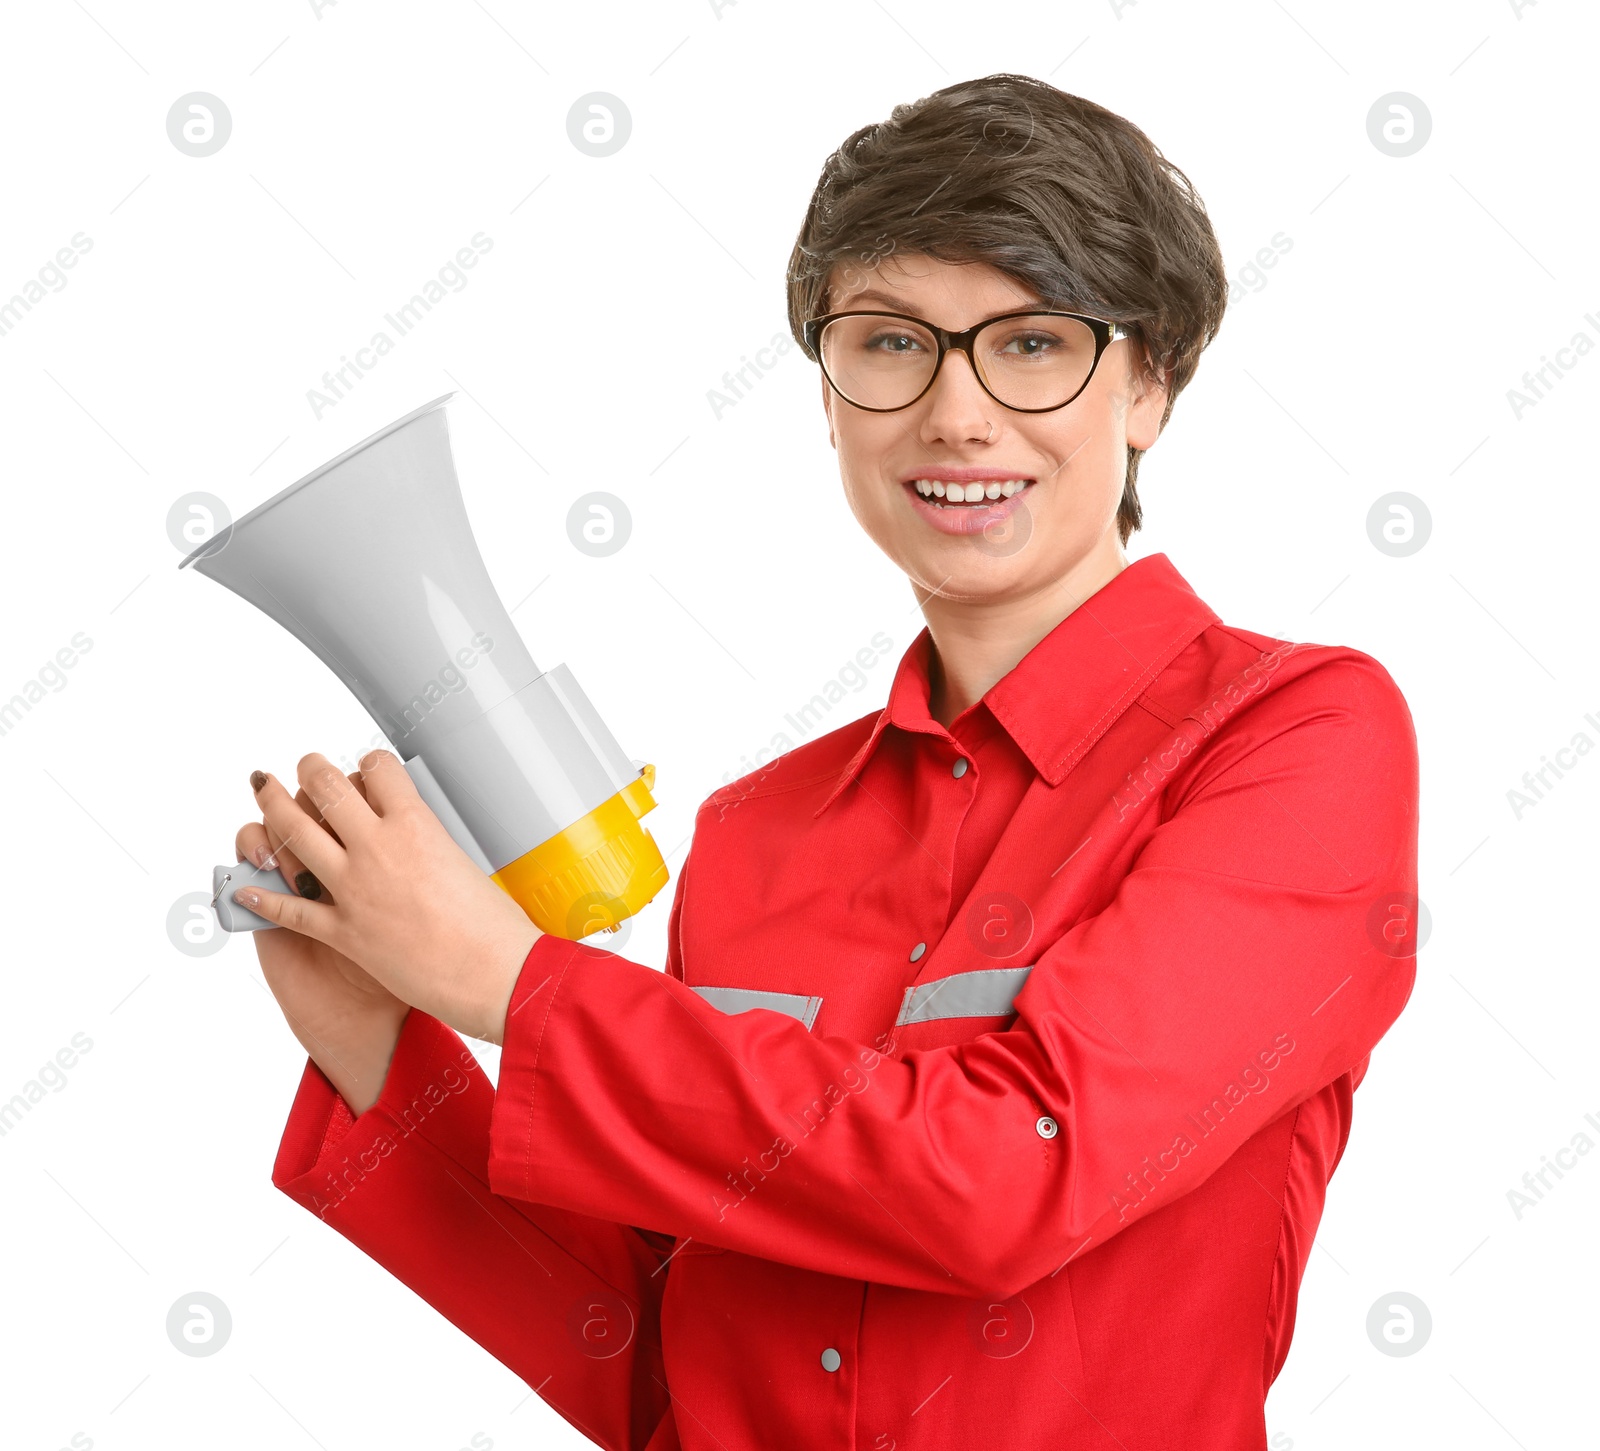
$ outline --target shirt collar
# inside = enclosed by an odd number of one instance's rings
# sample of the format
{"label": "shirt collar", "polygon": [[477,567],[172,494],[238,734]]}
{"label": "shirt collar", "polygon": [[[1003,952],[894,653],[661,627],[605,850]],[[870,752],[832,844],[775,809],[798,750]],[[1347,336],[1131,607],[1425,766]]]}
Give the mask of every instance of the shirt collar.
{"label": "shirt collar", "polygon": [[[1174,657],[1219,618],[1194,592],[1163,553],[1133,562],[1063,619],[984,695],[983,702],[1049,785],[1057,785]],[[819,816],[862,771],[888,727],[949,738],[949,732],[932,718],[929,705],[931,637],[925,626],[900,659],[885,707],[815,815]]]}

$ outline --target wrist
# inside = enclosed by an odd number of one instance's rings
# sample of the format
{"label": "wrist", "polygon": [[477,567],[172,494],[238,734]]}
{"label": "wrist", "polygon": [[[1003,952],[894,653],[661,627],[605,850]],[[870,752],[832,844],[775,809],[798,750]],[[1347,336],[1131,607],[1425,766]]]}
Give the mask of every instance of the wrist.
{"label": "wrist", "polygon": [[397,1000],[386,1010],[374,1013],[359,1036],[341,1043],[339,1052],[335,1053],[325,1039],[295,1031],[303,1046],[356,1118],[374,1105],[380,1097],[410,1008]]}
{"label": "wrist", "polygon": [[499,1046],[503,1043],[507,1014],[516,983],[536,942],[545,934],[530,922],[524,922],[523,928],[509,933],[484,951],[469,999],[461,1008],[462,1023],[451,1022],[451,1026],[468,1035]]}

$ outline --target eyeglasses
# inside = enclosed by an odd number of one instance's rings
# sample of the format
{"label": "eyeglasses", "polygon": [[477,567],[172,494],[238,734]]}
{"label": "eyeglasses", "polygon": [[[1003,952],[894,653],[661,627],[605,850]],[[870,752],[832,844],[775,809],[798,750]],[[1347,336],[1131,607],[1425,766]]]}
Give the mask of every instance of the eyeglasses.
{"label": "eyeglasses", "polygon": [[965,352],[981,387],[1000,404],[1019,412],[1047,412],[1066,406],[1085,389],[1109,343],[1132,334],[1120,324],[1071,312],[1033,311],[1002,314],[961,332],[951,332],[920,318],[878,311],[844,311],[806,320],[802,335],[833,389],[850,404],[872,412],[896,412],[918,401],[932,386],[948,352],[958,349]]}

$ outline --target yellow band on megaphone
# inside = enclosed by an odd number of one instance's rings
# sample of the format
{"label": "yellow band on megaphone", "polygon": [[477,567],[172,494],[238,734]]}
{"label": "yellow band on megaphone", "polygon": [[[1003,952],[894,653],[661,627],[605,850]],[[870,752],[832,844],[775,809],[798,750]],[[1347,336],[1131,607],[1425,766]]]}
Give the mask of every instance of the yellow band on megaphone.
{"label": "yellow band on megaphone", "polygon": [[515,900],[544,933],[575,940],[603,930],[612,930],[649,903],[666,884],[670,876],[654,840],[638,819],[656,806],[651,791],[656,776],[653,765],[644,766],[638,778],[571,825],[493,874],[492,879]]}

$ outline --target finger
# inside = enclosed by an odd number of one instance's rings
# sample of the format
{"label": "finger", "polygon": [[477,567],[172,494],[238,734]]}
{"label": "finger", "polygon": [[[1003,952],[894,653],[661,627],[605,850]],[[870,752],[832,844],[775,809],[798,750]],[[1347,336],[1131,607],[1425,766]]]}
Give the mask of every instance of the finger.
{"label": "finger", "polygon": [[233,892],[233,901],[273,923],[336,948],[337,916],[332,907],[298,896],[270,891],[254,887],[242,887]]}
{"label": "finger", "polygon": [[343,875],[345,852],[342,846],[297,803],[278,780],[269,773],[255,772],[251,779],[271,837],[280,850],[286,848],[298,862],[309,868],[321,881],[335,888]]}
{"label": "finger", "polygon": [[265,825],[260,822],[250,822],[241,827],[235,837],[236,860],[249,861],[259,867],[267,865],[271,856],[272,848],[267,836]]}
{"label": "finger", "polygon": [[273,830],[270,823],[263,823],[269,847],[268,857],[261,865],[265,867],[276,867],[291,890],[304,897],[314,900],[326,900],[329,896],[327,889],[314,873],[286,846]]}
{"label": "finger", "polygon": [[335,832],[341,844],[357,844],[377,827],[378,819],[359,788],[322,753],[308,753],[297,765],[297,777],[321,818]]}
{"label": "finger", "polygon": [[[251,822],[242,827],[236,837],[236,857],[242,861],[247,859],[263,869],[278,868],[292,891],[307,898],[337,904],[329,889],[280,842],[273,840],[265,823]],[[313,803],[303,788],[296,792],[294,800],[315,820],[320,818]],[[358,770],[347,778],[364,794],[365,789]]]}
{"label": "finger", "polygon": [[[294,799],[310,816],[328,829],[335,838],[344,844],[335,827],[323,817],[308,793],[302,787],[295,792]],[[346,779],[366,798],[366,788],[360,772],[356,771],[348,774]]]}
{"label": "finger", "polygon": [[323,817],[307,791],[302,786],[294,794],[294,800],[310,818],[329,831],[336,841],[343,845],[343,840],[335,828]]}
{"label": "finger", "polygon": [[[281,857],[274,854],[274,846],[263,823],[255,823],[242,829],[236,841],[236,852],[242,861],[248,856],[259,867],[277,866],[293,891],[308,898],[336,904],[336,900],[316,875],[307,869],[286,849],[281,849]],[[309,795],[302,787],[295,794],[294,800],[309,816],[330,831],[336,840],[342,840],[329,824],[323,821]],[[364,787],[358,771],[347,778],[364,794]],[[246,832],[251,832],[254,828],[248,842],[244,841]]]}
{"label": "finger", "polygon": [[366,799],[377,814],[381,816],[421,800],[413,779],[395,754],[379,747],[362,756],[358,764]]}
{"label": "finger", "polygon": [[309,899],[332,902],[333,898],[312,873],[296,862],[285,860],[288,853],[276,853],[265,824],[261,822],[251,822],[242,827],[236,835],[235,847],[237,860],[250,862],[262,869],[278,869],[292,890]]}
{"label": "finger", "polygon": [[[285,880],[291,882],[292,887],[299,895],[313,899],[336,904],[336,900],[326,886],[318,880],[314,873],[302,869],[292,878],[285,876]],[[306,813],[331,833],[336,841],[343,842],[337,831],[323,819],[305,789],[296,790],[294,799]],[[355,777],[351,776],[351,781],[359,785]]]}

